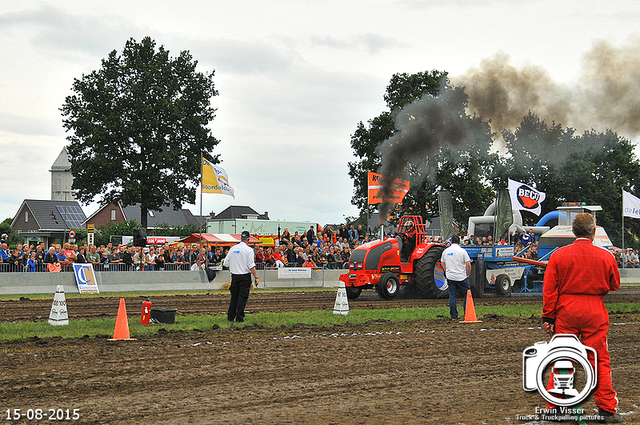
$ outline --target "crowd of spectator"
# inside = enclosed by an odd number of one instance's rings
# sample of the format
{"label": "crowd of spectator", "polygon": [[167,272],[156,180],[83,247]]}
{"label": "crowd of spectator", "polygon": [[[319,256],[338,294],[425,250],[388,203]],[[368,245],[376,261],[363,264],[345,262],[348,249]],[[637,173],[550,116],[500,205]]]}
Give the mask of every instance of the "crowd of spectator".
{"label": "crowd of spectator", "polygon": [[636,268],[640,267],[639,258],[637,250],[630,248],[625,249],[614,249],[614,255],[619,268]]}
{"label": "crowd of spectator", "polygon": [[[18,244],[11,250],[4,239],[0,241],[0,272],[25,272],[70,271],[72,263],[92,263],[96,271],[147,271],[170,270],[196,270],[211,266],[221,266],[229,248],[217,246],[204,246],[201,251],[198,244],[168,244],[143,248],[120,244],[95,245],[53,244],[46,249],[44,243],[30,244]],[[343,224],[335,230],[328,225],[317,234],[313,226],[301,234],[296,231],[292,235],[286,228],[274,246],[254,245],[256,268],[261,269],[288,267],[306,267],[332,269],[348,268],[348,261],[353,249],[376,238],[368,236],[361,226],[348,228]],[[462,246],[515,245],[515,253],[527,258],[537,259],[538,240],[533,231],[510,233],[508,240],[501,239],[494,243],[491,236],[479,237],[470,236],[463,239]],[[630,248],[613,250],[619,268],[640,268],[638,252]],[[443,242],[441,237],[425,236],[425,242]]]}
{"label": "crowd of spectator", "polygon": [[[527,232],[521,233],[517,232],[511,233],[509,237],[509,243],[504,239],[499,240],[495,245],[514,245],[516,255],[521,254],[522,257],[532,259],[538,259],[538,236],[537,238],[532,229]],[[637,251],[632,248],[623,249],[615,248],[611,250],[616,259],[619,268],[640,268],[640,258]],[[473,235],[464,240],[463,245],[484,246],[493,244],[491,236],[479,238],[475,238]]]}
{"label": "crowd of spectator", "polygon": [[[143,248],[124,244],[90,245],[85,242],[79,245],[68,243],[50,245],[47,249],[43,242],[35,244],[17,244],[14,250],[10,250],[5,240],[0,245],[0,272],[45,272],[72,271],[72,263],[91,263],[96,271],[148,271],[171,270],[194,270],[203,269],[208,266],[221,266],[229,247],[205,246],[200,251],[199,244],[168,244]],[[254,246],[256,267],[260,269],[284,267],[307,267],[337,269],[346,267],[352,250],[372,239],[364,233],[361,226],[348,228],[342,224],[339,229],[333,230],[329,225],[316,234],[313,226],[302,234],[295,232],[291,235],[286,228],[275,246],[264,246],[258,245]]]}
{"label": "crowd of spectator", "polygon": [[465,246],[482,246],[505,245],[514,245],[514,250],[516,255],[521,254],[522,257],[532,259],[538,259],[538,239],[532,229],[527,232],[511,232],[507,241],[506,236],[494,243],[491,236],[481,237],[475,237],[472,235],[464,239],[462,245]]}
{"label": "crowd of spectator", "polygon": [[96,271],[117,271],[196,270],[207,265],[220,264],[224,258],[223,248],[207,246],[200,250],[198,244],[152,246],[145,248],[120,244],[113,245],[89,246],[85,243],[79,246],[74,244],[66,243],[62,246],[58,244],[53,244],[47,249],[43,243],[29,245],[17,244],[15,249],[10,250],[6,243],[0,243],[0,272],[46,272],[71,271],[73,263],[92,263]]}
{"label": "crowd of spectator", "polygon": [[301,234],[296,231],[292,234],[285,228],[275,247],[255,246],[255,262],[258,269],[289,267],[307,267],[331,269],[348,268],[348,261],[352,250],[365,243],[369,242],[373,239],[363,230],[361,224],[357,228],[352,224],[348,230],[344,223],[337,230],[328,225],[323,228],[321,232],[316,233],[313,225]]}

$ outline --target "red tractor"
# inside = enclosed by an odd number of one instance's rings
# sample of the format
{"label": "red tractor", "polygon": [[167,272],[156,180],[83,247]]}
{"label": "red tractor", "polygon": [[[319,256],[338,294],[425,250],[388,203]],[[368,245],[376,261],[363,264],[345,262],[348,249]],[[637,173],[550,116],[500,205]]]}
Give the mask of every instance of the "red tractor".
{"label": "red tractor", "polygon": [[425,225],[421,216],[403,216],[399,223],[397,237],[381,240],[377,240],[364,244],[353,251],[349,260],[349,273],[340,276],[340,280],[345,284],[347,295],[350,299],[356,299],[363,289],[375,288],[384,299],[394,299],[399,292],[413,287],[419,294],[427,298],[443,298],[448,297],[448,286],[446,282],[440,261],[445,245],[426,241]]}

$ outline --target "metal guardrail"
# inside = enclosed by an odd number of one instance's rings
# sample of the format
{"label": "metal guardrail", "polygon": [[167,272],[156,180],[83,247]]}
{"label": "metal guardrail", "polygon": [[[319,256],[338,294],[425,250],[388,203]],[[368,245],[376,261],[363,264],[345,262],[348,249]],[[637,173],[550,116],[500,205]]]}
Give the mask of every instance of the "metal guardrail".
{"label": "metal guardrail", "polygon": [[[331,270],[344,269],[348,269],[348,262],[332,262],[323,267],[316,267],[316,269],[327,269]],[[272,266],[268,266],[263,263],[256,263],[256,270],[276,270],[279,268]],[[292,265],[287,265],[283,267],[285,268],[291,267],[298,268],[305,267],[301,264],[296,264]]]}
{"label": "metal guardrail", "polygon": [[[115,271],[119,272],[136,271],[187,271],[191,270],[191,264],[187,263],[170,263],[166,264],[162,267],[143,265],[138,264],[130,265],[122,263],[100,263],[93,266],[94,271],[101,272]],[[48,264],[37,264],[34,270],[30,270],[30,266],[17,265],[6,263],[0,263],[0,273],[14,273],[18,272],[22,273],[29,272],[49,272]],[[61,264],[59,272],[72,272],[73,268],[71,264]]]}
{"label": "metal guardrail", "polygon": [[[163,271],[141,272],[137,271],[103,272],[99,271],[95,273],[98,284],[101,292],[145,291],[143,292],[189,290],[220,290],[231,281],[231,276],[228,270],[218,270],[213,280],[209,281],[210,276],[203,271],[172,271]],[[339,268],[334,270],[319,268],[305,269],[299,274],[301,267],[296,270],[272,269],[259,270],[259,289],[276,289],[331,288],[338,287],[340,283],[339,276],[347,271]],[[18,272],[14,273],[0,273],[0,295],[23,294],[53,294],[58,284],[64,285],[66,292],[78,293],[76,280],[73,273],[41,273]]]}
{"label": "metal guardrail", "polygon": [[[27,266],[21,265],[23,264],[16,265],[8,263],[0,263],[0,273],[28,272],[30,271],[28,264]],[[33,272],[47,272],[47,264],[36,264],[35,270],[30,270]]]}

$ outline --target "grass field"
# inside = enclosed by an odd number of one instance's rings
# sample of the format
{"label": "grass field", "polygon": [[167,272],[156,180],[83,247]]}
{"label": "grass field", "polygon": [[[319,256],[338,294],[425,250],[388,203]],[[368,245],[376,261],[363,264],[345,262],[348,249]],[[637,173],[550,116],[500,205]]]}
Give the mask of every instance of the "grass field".
{"label": "grass field", "polygon": [[[257,313],[248,315],[244,324],[229,324],[226,319],[226,315],[202,315],[176,316],[176,323],[169,325],[140,325],[138,317],[129,317],[128,322],[131,336],[155,334],[161,328],[180,330],[209,329],[213,327],[246,326],[259,325],[263,327],[274,328],[285,325],[303,324],[314,325],[331,325],[349,323],[364,323],[370,321],[389,321],[390,326],[396,322],[408,322],[448,318],[448,307],[432,307],[430,308],[401,308],[362,310],[351,310],[348,315],[334,315],[332,311],[313,311],[270,313]],[[115,317],[111,319],[81,320],[71,320],[67,326],[52,326],[47,321],[12,323],[0,323],[0,341],[34,337],[44,338],[49,337],[76,338],[86,336],[93,337],[97,335],[113,335],[115,324]],[[521,305],[514,304],[497,306],[475,306],[478,318],[488,314],[509,317],[540,317],[543,305]],[[624,312],[640,311],[640,303],[615,303],[606,305],[609,311]],[[113,296],[123,296],[126,294],[113,294]]]}

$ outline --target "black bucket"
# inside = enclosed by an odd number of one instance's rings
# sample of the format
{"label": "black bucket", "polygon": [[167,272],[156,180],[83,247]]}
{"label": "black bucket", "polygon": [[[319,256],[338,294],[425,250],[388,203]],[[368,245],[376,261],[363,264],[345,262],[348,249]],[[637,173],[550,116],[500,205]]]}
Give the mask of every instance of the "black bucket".
{"label": "black bucket", "polygon": [[154,323],[169,324],[174,324],[175,320],[175,316],[178,309],[172,308],[160,308],[152,307],[150,314],[150,322]]}

